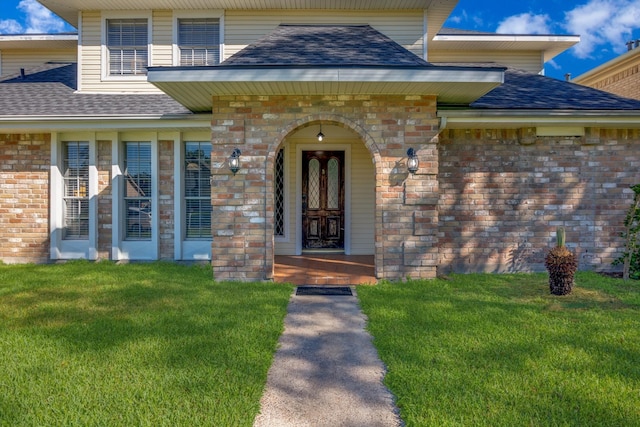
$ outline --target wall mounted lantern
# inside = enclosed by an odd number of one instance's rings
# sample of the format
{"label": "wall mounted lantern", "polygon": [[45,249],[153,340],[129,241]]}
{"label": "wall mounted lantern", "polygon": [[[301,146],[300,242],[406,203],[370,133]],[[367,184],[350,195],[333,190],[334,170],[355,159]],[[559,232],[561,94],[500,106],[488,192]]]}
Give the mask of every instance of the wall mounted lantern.
{"label": "wall mounted lantern", "polygon": [[322,124],[320,124],[320,130],[318,134],[317,133],[317,138],[319,142],[322,142],[324,138],[324,134],[322,132]]}
{"label": "wall mounted lantern", "polygon": [[409,171],[411,174],[415,174],[417,171],[419,167],[419,161],[418,157],[413,148],[409,148],[407,151],[408,160],[407,161],[407,167]]}
{"label": "wall mounted lantern", "polygon": [[235,148],[230,156],[228,160],[228,165],[231,172],[235,175],[238,171],[240,168],[241,164],[240,159],[241,151],[237,148]]}

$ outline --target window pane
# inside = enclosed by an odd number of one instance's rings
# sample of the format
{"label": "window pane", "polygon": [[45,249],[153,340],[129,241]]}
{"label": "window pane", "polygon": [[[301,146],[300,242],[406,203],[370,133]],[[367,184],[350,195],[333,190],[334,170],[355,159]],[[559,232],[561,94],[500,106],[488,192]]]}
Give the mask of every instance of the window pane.
{"label": "window pane", "polygon": [[151,221],[152,217],[151,206],[152,206],[151,145],[149,142],[127,142],[125,152],[124,192],[126,227],[125,238],[139,240],[149,240],[151,237]]}
{"label": "window pane", "polygon": [[284,150],[280,149],[278,152],[275,163],[274,174],[274,234],[277,236],[284,236],[285,232],[284,217],[285,207],[284,203],[285,199],[284,168]]}
{"label": "window pane", "polygon": [[148,64],[148,42],[147,19],[115,19],[113,20],[107,20],[107,44],[109,60],[109,73],[113,75],[129,75],[146,74],[146,68]]}
{"label": "window pane", "polygon": [[312,159],[309,161],[308,176],[308,198],[309,200],[308,205],[309,209],[320,209],[320,162],[316,159]]}
{"label": "window pane", "polygon": [[339,163],[337,159],[333,158],[328,161],[328,166],[327,199],[327,209],[338,209],[339,207],[340,190],[339,187]]}
{"label": "window pane", "polygon": [[186,66],[207,65],[214,65],[219,63],[220,28],[219,19],[178,19],[178,42],[180,53],[180,65]]}
{"label": "window pane", "polygon": [[64,145],[63,175],[64,185],[63,239],[87,239],[89,234],[89,146],[88,142],[66,142]]}
{"label": "window pane", "polygon": [[185,222],[186,238],[211,238],[211,214],[212,210],[211,201],[211,184],[210,180],[211,170],[211,142],[186,142],[185,147],[184,181],[185,195]]}

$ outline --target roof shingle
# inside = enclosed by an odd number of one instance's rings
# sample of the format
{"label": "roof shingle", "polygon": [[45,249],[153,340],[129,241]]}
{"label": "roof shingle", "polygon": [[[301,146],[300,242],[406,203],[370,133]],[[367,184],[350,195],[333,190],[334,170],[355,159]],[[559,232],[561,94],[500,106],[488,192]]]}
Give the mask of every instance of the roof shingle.
{"label": "roof shingle", "polygon": [[220,65],[221,67],[236,66],[254,66],[258,65],[279,66],[375,66],[387,67],[410,66],[424,67],[430,64],[378,31],[368,25],[341,26],[337,25],[280,25],[274,31],[230,57]]}

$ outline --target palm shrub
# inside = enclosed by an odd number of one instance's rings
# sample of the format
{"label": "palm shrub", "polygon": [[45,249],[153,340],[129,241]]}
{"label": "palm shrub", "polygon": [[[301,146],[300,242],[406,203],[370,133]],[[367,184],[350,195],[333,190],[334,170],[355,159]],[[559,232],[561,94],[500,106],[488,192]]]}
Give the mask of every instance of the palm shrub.
{"label": "palm shrub", "polygon": [[556,238],[557,242],[555,247],[548,252],[545,258],[545,266],[549,273],[549,282],[551,295],[567,295],[571,293],[574,282],[574,276],[577,269],[577,259],[574,253],[565,246],[565,231],[563,227],[558,227],[556,231]]}

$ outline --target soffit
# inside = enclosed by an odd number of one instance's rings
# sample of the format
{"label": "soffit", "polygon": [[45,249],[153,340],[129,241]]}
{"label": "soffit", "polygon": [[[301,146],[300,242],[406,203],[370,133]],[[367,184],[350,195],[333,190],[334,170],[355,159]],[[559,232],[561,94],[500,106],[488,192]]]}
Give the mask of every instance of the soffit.
{"label": "soffit", "polygon": [[134,0],[37,0],[43,5],[77,28],[78,22],[78,12],[84,10],[145,10],[162,9],[169,10],[218,9],[241,10],[263,10],[267,9],[300,10],[334,9],[341,10],[428,10],[429,24],[433,26],[434,35],[448,17],[459,0]]}
{"label": "soffit", "polygon": [[551,35],[506,35],[500,34],[458,35],[438,34],[429,44],[429,51],[486,51],[490,50],[503,51],[538,51],[542,52],[544,62],[547,62],[576,44],[580,41],[580,37],[572,35],[561,36]]}
{"label": "soffit", "polygon": [[469,104],[502,83],[505,70],[498,68],[441,67],[431,66],[415,68],[324,68],[317,67],[301,68],[260,67],[235,69],[219,67],[202,68],[150,67],[147,80],[193,112],[212,110],[212,96],[241,95],[399,95],[430,94],[438,96],[438,102],[453,104]]}

